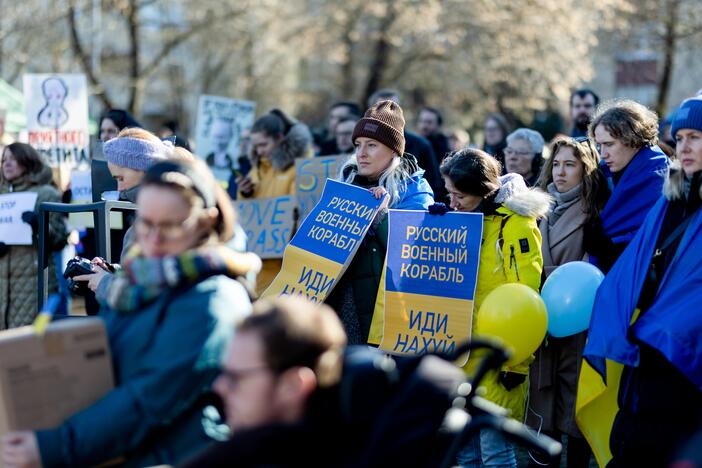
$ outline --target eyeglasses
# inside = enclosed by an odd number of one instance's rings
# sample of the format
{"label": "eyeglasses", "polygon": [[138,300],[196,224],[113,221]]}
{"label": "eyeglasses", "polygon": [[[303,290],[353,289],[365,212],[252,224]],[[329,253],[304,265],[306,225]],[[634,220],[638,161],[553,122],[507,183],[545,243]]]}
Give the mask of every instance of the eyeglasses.
{"label": "eyeglasses", "polygon": [[139,216],[134,220],[134,225],[137,235],[144,237],[154,233],[154,232],[158,232],[163,239],[170,240],[178,239],[183,236],[196,225],[198,218],[198,213],[194,212],[186,219],[179,223],[172,223],[156,224]]}
{"label": "eyeglasses", "polygon": [[259,366],[240,370],[234,370],[223,368],[220,375],[229,389],[234,388],[242,382],[246,378],[261,372],[271,372],[271,369],[267,366]]}
{"label": "eyeglasses", "polygon": [[526,157],[534,154],[533,152],[525,151],[517,151],[513,149],[507,147],[504,151],[505,156],[510,156],[515,155],[523,157]]}
{"label": "eyeglasses", "polygon": [[592,142],[589,137],[583,136],[579,136],[581,137],[576,137],[572,139],[577,143],[587,143],[588,147],[595,150],[599,153],[601,148],[601,145],[597,144],[593,145]]}

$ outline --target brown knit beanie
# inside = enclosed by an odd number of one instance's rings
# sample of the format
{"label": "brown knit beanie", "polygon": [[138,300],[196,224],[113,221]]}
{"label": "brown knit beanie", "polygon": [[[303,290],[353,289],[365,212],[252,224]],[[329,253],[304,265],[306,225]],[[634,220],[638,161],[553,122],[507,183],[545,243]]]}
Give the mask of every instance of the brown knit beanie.
{"label": "brown knit beanie", "polygon": [[378,141],[389,147],[401,157],[404,152],[405,144],[404,131],[405,121],[401,107],[396,102],[389,100],[385,100],[377,103],[368,109],[362,119],[357,122],[352,135],[352,141],[355,142],[358,137],[367,137]]}

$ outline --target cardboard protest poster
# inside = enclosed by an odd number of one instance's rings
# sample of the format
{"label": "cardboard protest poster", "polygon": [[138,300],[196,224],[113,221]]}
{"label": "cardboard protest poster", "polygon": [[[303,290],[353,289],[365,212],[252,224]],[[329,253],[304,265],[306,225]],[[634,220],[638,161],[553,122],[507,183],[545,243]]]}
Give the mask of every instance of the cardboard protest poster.
{"label": "cardboard protest poster", "polygon": [[376,199],[368,190],[348,184],[327,179],[321,199],[304,221],[290,243],[286,248],[281,271],[261,297],[288,295],[301,295],[315,302],[322,302],[326,298],[353,258],[377,213],[382,201]]}
{"label": "cardboard protest poster", "polygon": [[36,149],[51,167],[63,170],[80,166],[88,166],[90,162],[89,145],[87,83],[83,74],[26,74],[23,80],[28,137],[28,143]]}
{"label": "cardboard protest poster", "polygon": [[310,158],[299,158],[295,160],[296,174],[296,190],[300,212],[300,219],[304,220],[320,199],[327,179],[335,179],[343,163],[348,159],[349,155],[343,155],[339,156],[330,156]]}
{"label": "cardboard protest poster", "polygon": [[477,279],[482,231],[483,215],[478,213],[448,213],[442,216],[430,214],[424,211],[389,210],[389,223],[388,246],[386,261],[384,328],[380,348],[388,352],[398,354],[420,354],[433,351],[448,352],[471,336],[473,303]]}
{"label": "cardboard protest poster", "polygon": [[229,180],[233,169],[239,169],[238,159],[241,155],[240,144],[245,133],[253,126],[256,106],[255,102],[227,98],[218,96],[203,95],[199,98],[196,129],[196,151],[199,156],[205,159],[218,180],[226,184]]}
{"label": "cardboard protest poster", "polygon": [[294,196],[285,196],[274,198],[268,198],[235,202],[238,212],[238,220],[247,235],[247,250],[255,253],[263,259],[281,258],[288,242],[293,234],[295,202]]}
{"label": "cardboard protest poster", "polygon": [[30,225],[22,221],[22,213],[26,211],[34,211],[37,197],[37,193],[33,192],[17,192],[0,195],[0,242],[10,245],[32,245],[32,229]]}
{"label": "cardboard protest poster", "polygon": [[0,332],[0,394],[0,437],[10,431],[47,429],[63,423],[67,418],[98,400],[114,387],[110,350],[103,320],[95,317],[67,319],[49,324],[43,335],[37,334],[34,326],[27,326]]}
{"label": "cardboard protest poster", "polygon": [[[70,175],[71,197],[71,203],[78,204],[92,203],[92,183],[90,170],[73,170]],[[69,223],[72,228],[77,228],[94,227],[94,221],[91,213],[69,213]]]}

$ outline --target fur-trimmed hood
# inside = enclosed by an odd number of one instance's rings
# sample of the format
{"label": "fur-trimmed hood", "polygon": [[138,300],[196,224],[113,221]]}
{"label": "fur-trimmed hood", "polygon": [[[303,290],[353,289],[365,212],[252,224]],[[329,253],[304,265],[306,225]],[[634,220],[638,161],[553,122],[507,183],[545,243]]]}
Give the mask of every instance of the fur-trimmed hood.
{"label": "fur-trimmed hood", "polygon": [[[298,122],[292,125],[281,141],[272,152],[271,157],[271,164],[276,171],[284,171],[294,164],[296,158],[305,157],[311,148],[312,140],[312,136],[308,127],[302,123]],[[250,157],[254,167],[257,167],[260,159],[252,147]]]}
{"label": "fur-trimmed hood", "polygon": [[5,180],[0,171],[0,185],[7,186],[3,191],[14,191],[12,192],[24,191],[30,187],[45,185],[51,185],[53,175],[50,167],[43,164],[39,171],[32,173],[26,173],[11,182]]}
{"label": "fur-trimmed hood", "polygon": [[553,203],[553,197],[537,188],[528,188],[525,183],[523,178],[517,174],[507,174],[499,178],[501,185],[495,198],[495,202],[502,205],[506,208],[521,216],[537,218],[537,219],[544,218],[548,213]]}

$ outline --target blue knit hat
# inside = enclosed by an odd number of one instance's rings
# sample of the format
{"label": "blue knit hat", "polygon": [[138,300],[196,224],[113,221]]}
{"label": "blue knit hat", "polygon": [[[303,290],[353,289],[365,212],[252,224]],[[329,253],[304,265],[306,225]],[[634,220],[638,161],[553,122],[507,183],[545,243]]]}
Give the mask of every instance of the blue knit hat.
{"label": "blue knit hat", "polygon": [[678,130],[683,129],[692,129],[702,131],[702,96],[699,95],[684,101],[673,117],[671,129],[671,134],[674,139]]}
{"label": "blue knit hat", "polygon": [[158,162],[168,159],[173,150],[173,144],[167,141],[162,141],[158,143],[135,138],[125,137],[117,137],[104,143],[103,152],[107,161],[115,165],[135,170],[145,171]]}

